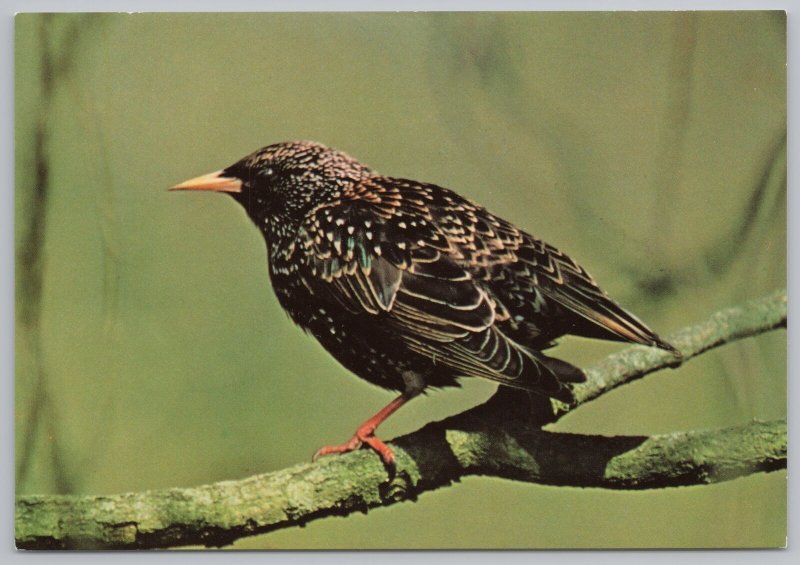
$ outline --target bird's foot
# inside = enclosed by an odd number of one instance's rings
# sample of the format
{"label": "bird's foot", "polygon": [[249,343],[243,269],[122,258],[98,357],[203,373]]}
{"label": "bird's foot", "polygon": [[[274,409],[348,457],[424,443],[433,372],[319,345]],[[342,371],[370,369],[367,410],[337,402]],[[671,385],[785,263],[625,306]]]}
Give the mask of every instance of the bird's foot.
{"label": "bird's foot", "polygon": [[317,450],[313,456],[311,461],[315,461],[320,457],[332,454],[341,454],[356,450],[365,445],[375,451],[379,456],[384,464],[388,468],[393,469],[395,465],[395,456],[393,450],[381,440],[374,435],[374,427],[365,425],[359,428],[353,436],[347,441],[338,445],[324,446]]}
{"label": "bird's foot", "polygon": [[319,449],[311,459],[315,462],[319,457],[331,454],[349,452],[366,445],[378,454],[392,477],[395,471],[395,455],[392,449],[374,435],[377,428],[382,422],[409,400],[420,393],[423,388],[411,388],[393,400],[377,413],[361,425],[356,431],[352,438],[343,444],[331,446],[325,446]]}

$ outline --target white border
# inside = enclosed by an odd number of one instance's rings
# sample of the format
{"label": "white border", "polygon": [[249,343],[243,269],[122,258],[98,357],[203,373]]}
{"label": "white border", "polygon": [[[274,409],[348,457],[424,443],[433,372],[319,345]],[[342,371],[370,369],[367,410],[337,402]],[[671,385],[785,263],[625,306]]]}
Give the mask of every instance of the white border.
{"label": "white border", "polygon": [[[703,563],[720,560],[743,564],[768,560],[772,563],[796,562],[800,551],[784,550],[668,551],[619,551],[397,552],[238,552],[234,553],[192,552],[117,552],[113,553],[59,552],[15,552],[13,537],[13,413],[13,316],[14,308],[13,285],[13,195],[14,179],[13,156],[13,14],[17,12],[144,12],[289,11],[407,11],[424,10],[442,11],[585,10],[756,10],[781,9],[789,11],[787,52],[789,61],[798,61],[798,12],[792,1],[722,0],[560,0],[501,0],[494,2],[470,0],[407,0],[402,2],[383,0],[342,0],[327,2],[316,0],[274,1],[240,0],[142,0],[136,1],[108,0],[101,3],[96,0],[6,0],[1,7],[0,43],[2,50],[0,61],[0,179],[0,325],[0,485],[0,561],[39,563],[56,559],[68,561],[145,559],[149,562],[227,562],[231,559],[277,563],[370,563],[378,561],[383,565],[391,565],[409,560],[426,565],[469,565],[483,563],[488,559],[506,563],[571,564],[671,563],[678,559],[684,564]],[[788,259],[789,293],[793,297],[796,280],[798,228],[792,220],[797,217],[796,176],[793,157],[797,155],[794,144],[797,131],[798,73],[790,65],[788,69],[789,113],[788,145],[789,149],[789,255]],[[798,406],[795,359],[796,335],[789,329],[789,400],[792,407]],[[796,519],[797,490],[790,480],[789,491],[789,538],[796,542],[798,531]],[[797,437],[796,419],[789,412],[790,438]],[[789,467],[794,470],[794,449],[789,450]],[[795,310],[790,299],[790,320],[794,320]]]}

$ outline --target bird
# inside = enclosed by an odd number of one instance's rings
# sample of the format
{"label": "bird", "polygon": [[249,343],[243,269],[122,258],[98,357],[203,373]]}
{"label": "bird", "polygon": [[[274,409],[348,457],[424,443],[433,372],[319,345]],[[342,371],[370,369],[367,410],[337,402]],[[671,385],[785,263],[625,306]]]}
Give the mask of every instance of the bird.
{"label": "bird", "polygon": [[565,253],[449,189],[434,184],[382,175],[342,151],[312,141],[289,141],[265,146],[227,167],[174,185],[170,191],[214,191],[228,194],[241,205],[266,242],[269,278],[277,299],[292,321],[312,336],[344,367],[364,380],[400,394],[359,426],[349,441],[319,448],[313,458],[352,451],[364,446],[373,449],[387,467],[395,466],[395,452],[375,434],[378,426],[402,406],[426,390],[458,386],[460,378],[478,377],[571,404],[575,402],[573,387],[587,378],[580,368],[544,353],[562,336],[572,335],[639,344],[663,349],[678,357],[681,353],[607,295],[584,268]]}

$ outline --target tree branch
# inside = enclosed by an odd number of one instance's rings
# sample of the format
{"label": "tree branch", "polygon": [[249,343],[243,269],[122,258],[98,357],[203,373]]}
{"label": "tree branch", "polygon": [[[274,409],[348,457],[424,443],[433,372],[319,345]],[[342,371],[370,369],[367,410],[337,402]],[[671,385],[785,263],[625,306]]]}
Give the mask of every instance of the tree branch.
{"label": "tree branch", "polygon": [[[782,289],[762,298],[716,312],[707,321],[682,329],[668,337],[667,341],[680,351],[684,362],[709,350],[739,339],[757,335],[777,328],[786,327],[787,311],[787,299],[786,290]],[[586,371],[587,381],[576,386],[575,393],[577,404],[573,409],[594,399],[617,387],[664,368],[676,366],[676,358],[668,352],[651,347],[633,346],[608,357]]]}
{"label": "tree branch", "polygon": [[[420,493],[442,487],[469,475],[487,475],[543,484],[620,489],[644,489],[719,482],[757,472],[778,470],[786,467],[786,421],[756,422],[720,430],[683,432],[654,436],[605,436],[556,433],[540,429],[540,424],[558,419],[564,411],[533,416],[527,410],[508,410],[520,404],[521,394],[501,387],[501,392],[482,405],[392,441],[397,459],[397,472],[392,479],[373,452],[363,450],[236,481],[227,481],[201,486],[105,496],[28,495],[16,498],[16,540],[20,548],[154,548],[198,544],[221,547],[245,536],[303,524],[329,515],[343,515],[405,500],[415,500]],[[725,343],[786,325],[786,294],[783,290],[765,298],[716,313],[709,321],[684,329],[669,339],[687,359]],[[575,390],[581,405],[619,386],[673,363],[671,354],[635,346],[608,358],[586,372],[590,379]]]}

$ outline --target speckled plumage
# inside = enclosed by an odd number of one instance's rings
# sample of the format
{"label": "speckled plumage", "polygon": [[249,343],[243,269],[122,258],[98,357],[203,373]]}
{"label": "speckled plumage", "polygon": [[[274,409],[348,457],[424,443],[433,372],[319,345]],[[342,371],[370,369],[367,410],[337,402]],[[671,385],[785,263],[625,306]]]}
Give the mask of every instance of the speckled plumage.
{"label": "speckled plumage", "polygon": [[427,386],[454,386],[458,376],[477,376],[570,402],[570,383],[584,379],[580,369],[541,353],[558,337],[569,334],[645,344],[675,351],[640,321],[611,300],[572,258],[448,189],[430,184],[380,175],[342,152],[312,142],[291,142],[267,146],[218,173],[219,177],[241,181],[240,191],[231,193],[262,233],[267,243],[271,281],[280,303],[294,322],[313,335],[331,354],[356,375],[382,387],[407,392],[411,397]]}

